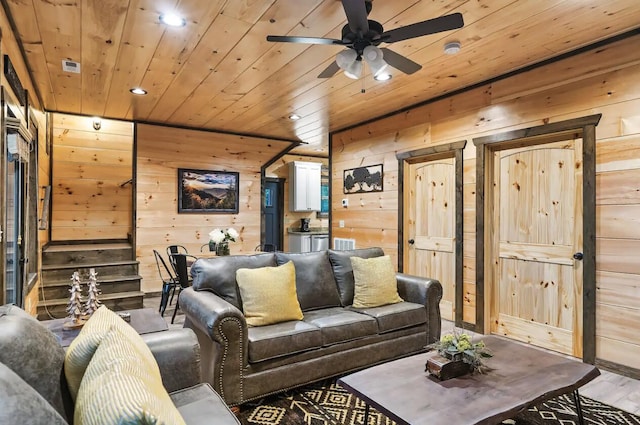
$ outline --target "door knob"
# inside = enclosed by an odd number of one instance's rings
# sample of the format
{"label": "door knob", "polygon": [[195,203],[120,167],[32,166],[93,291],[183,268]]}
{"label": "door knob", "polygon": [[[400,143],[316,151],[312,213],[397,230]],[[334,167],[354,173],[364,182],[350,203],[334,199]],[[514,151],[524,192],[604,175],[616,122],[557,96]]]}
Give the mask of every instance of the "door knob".
{"label": "door knob", "polygon": [[414,239],[409,239],[408,242],[411,246],[412,245],[415,243]]}
{"label": "door knob", "polygon": [[575,252],[577,253],[573,254],[573,258],[576,260],[582,260],[583,258],[583,253],[581,252]]}

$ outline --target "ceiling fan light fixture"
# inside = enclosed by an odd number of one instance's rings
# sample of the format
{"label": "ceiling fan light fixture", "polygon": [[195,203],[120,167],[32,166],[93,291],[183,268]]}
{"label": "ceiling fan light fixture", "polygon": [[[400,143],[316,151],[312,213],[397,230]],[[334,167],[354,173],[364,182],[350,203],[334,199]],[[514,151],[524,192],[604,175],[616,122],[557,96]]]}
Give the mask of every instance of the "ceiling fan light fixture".
{"label": "ceiling fan light fixture", "polygon": [[374,80],[379,81],[387,81],[391,79],[392,77],[392,75],[388,73],[384,72],[374,75]]}
{"label": "ceiling fan light fixture", "polygon": [[352,49],[345,49],[337,54],[336,59],[336,63],[341,69],[346,70],[350,66],[356,61],[358,56],[356,51]]}
{"label": "ceiling fan light fixture", "polygon": [[381,75],[388,65],[383,59],[383,54],[382,50],[375,46],[369,45],[364,48],[363,52],[363,56],[365,60],[371,69],[374,78],[379,75]]}
{"label": "ceiling fan light fixture", "polygon": [[348,77],[352,79],[359,79],[362,74],[363,66],[362,61],[360,60],[355,60],[352,64],[345,69],[344,70],[344,74]]}
{"label": "ceiling fan light fixture", "polygon": [[461,49],[461,43],[458,41],[451,41],[444,44],[444,51],[445,53],[450,55],[457,54]]}

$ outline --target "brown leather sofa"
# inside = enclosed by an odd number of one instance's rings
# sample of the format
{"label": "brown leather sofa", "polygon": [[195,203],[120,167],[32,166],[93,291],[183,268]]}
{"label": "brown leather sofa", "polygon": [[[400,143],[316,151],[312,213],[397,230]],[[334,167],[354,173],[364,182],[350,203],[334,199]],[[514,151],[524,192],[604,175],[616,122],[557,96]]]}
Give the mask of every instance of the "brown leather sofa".
{"label": "brown leather sofa", "polygon": [[[351,256],[370,258],[384,255],[380,247],[347,251],[323,251],[307,253],[268,253],[245,256],[233,256],[199,259],[191,268],[193,286],[180,294],[180,305],[185,315],[185,326],[194,330],[201,347],[203,380],[210,383],[230,407],[274,393],[390,360],[424,351],[426,345],[439,339],[441,322],[439,306],[443,289],[438,281],[397,273],[398,293],[404,302],[366,309],[353,309],[354,281]],[[297,294],[304,317],[302,321],[292,321],[257,327],[248,327],[242,311],[242,303],[235,276],[238,269],[283,265],[290,260],[294,262]]]}
{"label": "brown leather sofa", "polygon": [[[64,352],[53,333],[21,309],[11,305],[0,306],[0,423],[47,425],[73,423],[74,407],[63,372]],[[240,423],[223,401],[208,384],[202,384],[200,378],[200,352],[196,338],[188,328],[145,335],[143,338],[151,350],[160,368],[163,383],[173,402],[187,424],[208,424],[212,423],[230,425]]]}

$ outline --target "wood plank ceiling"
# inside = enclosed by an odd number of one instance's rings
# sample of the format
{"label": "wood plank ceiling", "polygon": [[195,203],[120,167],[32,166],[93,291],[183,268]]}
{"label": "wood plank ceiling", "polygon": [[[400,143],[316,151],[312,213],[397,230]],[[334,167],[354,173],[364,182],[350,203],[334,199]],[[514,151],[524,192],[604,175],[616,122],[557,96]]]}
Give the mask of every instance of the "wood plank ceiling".
{"label": "wood plank ceiling", "polygon": [[[476,83],[640,27],[639,0],[421,0],[375,0],[369,18],[381,22],[386,30],[455,12],[462,13],[466,25],[461,29],[391,44],[387,47],[423,65],[423,69],[409,76],[394,70],[391,81],[375,82],[369,73],[356,82],[340,73],[326,80],[316,76],[333,61],[341,46],[270,43],[264,39],[269,34],[340,38],[340,31],[346,20],[340,1],[331,0],[2,0],[13,20],[40,97],[47,110],[253,134],[306,142],[295,151],[302,153],[326,153],[328,133]],[[186,17],[187,26],[177,28],[167,27],[159,22],[159,14],[174,10]],[[463,49],[454,56],[442,52],[445,41],[460,40]],[[80,61],[81,74],[62,72],[62,60]],[[139,86],[149,91],[146,96],[134,96],[128,90]],[[292,112],[302,116],[297,122],[287,119]]]}

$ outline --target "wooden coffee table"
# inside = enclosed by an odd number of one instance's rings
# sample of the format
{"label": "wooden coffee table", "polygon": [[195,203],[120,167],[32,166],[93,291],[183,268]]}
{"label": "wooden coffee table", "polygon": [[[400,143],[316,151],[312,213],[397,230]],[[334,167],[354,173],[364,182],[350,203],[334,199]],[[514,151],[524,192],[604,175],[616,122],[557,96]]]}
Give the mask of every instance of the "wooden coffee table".
{"label": "wooden coffee table", "polygon": [[[140,335],[144,334],[162,331],[166,331],[169,327],[163,317],[158,313],[156,309],[150,308],[117,311],[116,313],[130,313],[130,321],[128,322]],[[68,347],[71,343],[78,335],[82,328],[74,329],[64,329],[63,326],[67,318],[57,319],[42,321],[41,323],[49,329],[59,340],[62,347]]]}
{"label": "wooden coffee table", "polygon": [[367,404],[365,416],[368,416],[369,406],[373,406],[379,411],[400,424],[415,425],[424,424],[435,425],[496,424],[513,417],[530,406],[562,394],[573,392],[580,421],[582,416],[577,389],[601,374],[596,367],[530,346],[495,336],[487,336],[482,338],[494,355],[484,363],[492,369],[484,374],[467,375],[440,382],[425,371],[426,360],[435,353],[421,354],[372,367],[339,379],[338,383]]}

